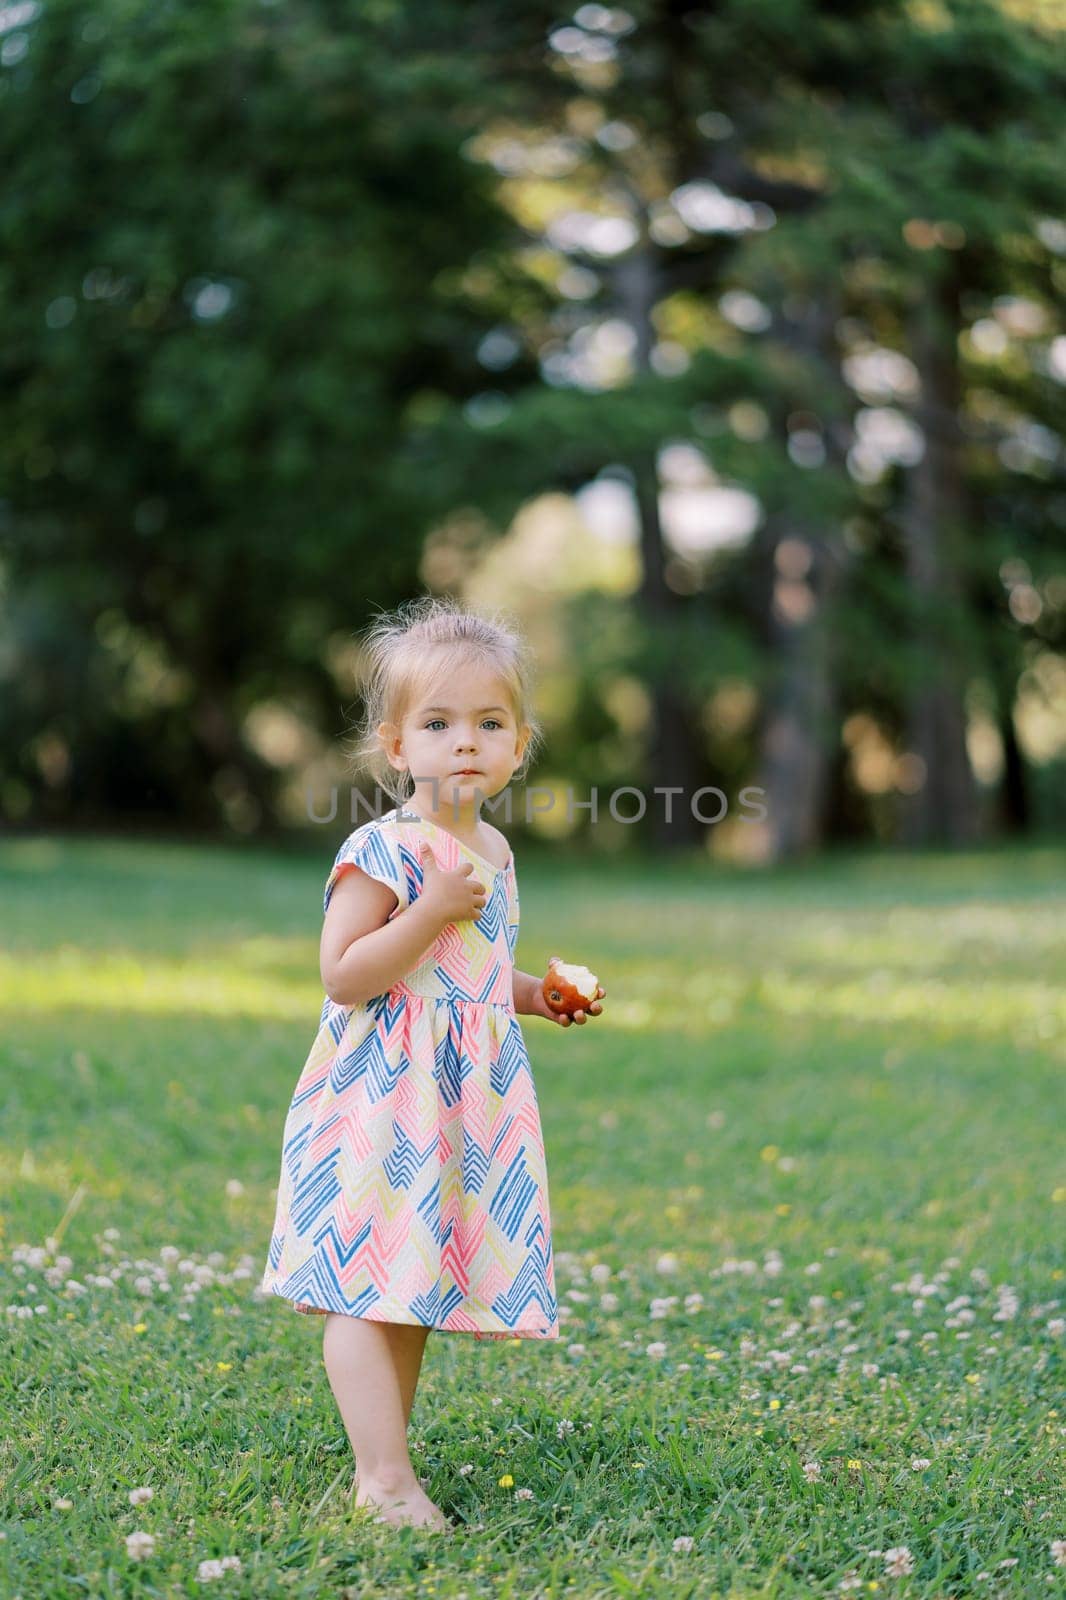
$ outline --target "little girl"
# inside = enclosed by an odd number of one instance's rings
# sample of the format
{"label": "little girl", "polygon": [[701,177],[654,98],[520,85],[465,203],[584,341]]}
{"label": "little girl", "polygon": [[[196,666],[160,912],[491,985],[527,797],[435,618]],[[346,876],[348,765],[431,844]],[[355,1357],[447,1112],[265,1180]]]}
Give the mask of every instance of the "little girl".
{"label": "little girl", "polygon": [[[450,600],[424,597],[376,620],[364,643],[369,665],[359,753],[398,806],[356,828],[341,845],[326,883],[319,966],[326,995],[315,1040],[295,1087],[285,1122],[276,1215],[262,1288],[287,1298],[298,1312],[324,1315],[323,1363],[356,1459],[355,1503],[378,1511],[377,1520],[450,1529],[453,1525],[419,1485],[407,1450],[407,1427],[429,1330],[470,1333],[477,1339],[559,1337],[547,1177],[537,1097],[518,1012],[571,1026],[544,1003],[540,977],[513,968],[520,913],[513,854],[504,835],[480,817],[480,805],[525,769],[539,731],[530,702],[524,644],[511,628],[467,612]],[[600,988],[577,1024],[602,1011]]]}

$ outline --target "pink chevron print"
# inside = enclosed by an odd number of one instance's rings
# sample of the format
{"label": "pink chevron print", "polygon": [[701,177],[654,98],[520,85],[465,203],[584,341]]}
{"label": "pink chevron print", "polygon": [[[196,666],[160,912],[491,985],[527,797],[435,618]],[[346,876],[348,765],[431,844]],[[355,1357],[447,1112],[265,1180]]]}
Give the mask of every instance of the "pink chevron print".
{"label": "pink chevron print", "polygon": [[513,853],[500,869],[429,820],[398,809],[355,829],[338,849],[325,889],[324,910],[340,873],[354,865],[394,889],[398,916],[421,894],[425,848],[449,871],[469,857],[489,893],[479,919],[449,924],[404,979],[358,1008],[324,999],[315,1040],[297,1080],[284,1124],[276,1214],[260,1288],[282,1297],[303,1314],[339,1313],[371,1320],[415,1324],[485,1339],[559,1338],[545,1150],[531,1065],[513,1002],[513,965],[520,918]]}

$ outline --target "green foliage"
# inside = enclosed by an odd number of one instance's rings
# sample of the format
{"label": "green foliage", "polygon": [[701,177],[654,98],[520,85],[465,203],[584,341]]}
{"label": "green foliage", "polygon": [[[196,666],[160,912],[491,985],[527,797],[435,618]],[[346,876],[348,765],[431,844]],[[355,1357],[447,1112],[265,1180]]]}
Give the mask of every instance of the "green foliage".
{"label": "green foliage", "polygon": [[[767,658],[774,540],[787,531],[842,554],[848,571],[830,616],[841,705],[874,710],[887,730],[900,730],[920,671],[898,642],[925,627],[904,547],[914,477],[903,463],[866,482],[851,455],[865,409],[882,403],[950,436],[961,503],[924,512],[933,543],[951,523],[961,607],[945,624],[975,675],[990,674],[1006,718],[1031,651],[1062,648],[1064,609],[1055,589],[1056,495],[1061,495],[1064,388],[1049,363],[1063,264],[1054,231],[1064,157],[1062,30],[1046,7],[979,0],[740,0],[687,12],[652,0],[566,19],[548,6],[350,1],[286,7],[257,0],[219,0],[205,11],[133,0],[56,0],[9,24],[0,72],[0,562],[0,807],[45,818],[158,809],[209,825],[235,796],[247,828],[273,819],[277,778],[243,736],[248,711],[276,699],[330,737],[353,692],[326,658],[368,615],[419,588],[424,537],[444,515],[471,509],[493,535],[542,490],[574,491],[611,466],[648,485],[661,446],[682,440],[701,449],[719,480],[757,495],[765,520],[760,538],[705,560],[675,609],[694,695],[704,694],[727,654],[761,689],[777,670]],[[849,356],[870,347],[916,357],[914,321],[929,311],[929,363],[949,368],[950,416],[922,391],[869,397],[846,375]],[[549,365],[613,319],[641,325],[630,372],[602,380],[561,376]],[[762,213],[759,227],[657,229],[685,185],[711,185]],[[550,225],[559,212],[584,208],[632,220],[638,240],[618,255],[559,244]],[[1044,325],[989,355],[972,330],[1004,325],[1015,299],[1034,305]],[[1026,570],[1039,593],[1038,615],[1021,620],[1000,573]],[[755,299],[756,322],[730,320],[727,294]],[[513,358],[486,360],[482,341],[489,330],[511,342]],[[636,599],[623,612],[634,640],[654,631]],[[790,450],[804,429],[825,451],[818,464]],[[754,434],[735,414],[756,405],[767,426]],[[566,267],[586,273],[579,292],[560,287]],[[582,732],[575,723],[557,747],[577,755]],[[495,139],[513,147],[496,169],[487,150]],[[759,758],[749,741],[737,770]]]}
{"label": "green foliage", "polygon": [[[205,754],[217,761],[225,744],[253,782],[253,763],[238,734],[243,703],[262,681],[277,695],[300,691],[328,707],[336,692],[320,658],[327,637],[363,622],[369,595],[386,602],[406,592],[431,504],[404,460],[405,405],[415,382],[460,395],[474,379],[478,310],[437,285],[443,273],[497,243],[505,226],[483,174],[463,157],[466,111],[479,81],[461,41],[481,13],[472,6],[273,6],[242,0],[200,8],[55,0],[26,23],[24,55],[0,74],[0,489],[7,623],[14,641],[1,715],[9,752],[45,725],[74,748],[82,812],[137,804],[104,768],[89,674],[77,667],[59,695],[37,679],[51,655],[90,661],[101,654],[92,629],[105,609],[151,637],[187,690],[180,702],[186,800],[194,804]],[[214,744],[197,730],[211,716],[227,730]],[[295,626],[310,606],[315,629]]]}

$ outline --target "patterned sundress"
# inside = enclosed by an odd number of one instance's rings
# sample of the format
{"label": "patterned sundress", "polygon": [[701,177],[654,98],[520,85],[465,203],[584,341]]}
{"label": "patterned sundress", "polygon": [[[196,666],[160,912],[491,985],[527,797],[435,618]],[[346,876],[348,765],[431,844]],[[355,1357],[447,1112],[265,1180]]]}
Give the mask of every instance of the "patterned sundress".
{"label": "patterned sundress", "polygon": [[324,1000],[316,1038],[297,1082],[284,1125],[276,1215],[261,1288],[284,1297],[301,1313],[337,1313],[489,1338],[559,1338],[545,1151],[532,1069],[513,1001],[513,966],[520,922],[513,850],[500,869],[434,822],[399,807],[356,828],[338,849],[325,889],[324,912],[340,873],[354,864],[395,891],[398,901],[389,919],[403,914],[422,892],[421,852],[431,849],[439,868],[453,870],[468,857],[487,894],[480,916],[448,924],[402,980],[359,1007]]}

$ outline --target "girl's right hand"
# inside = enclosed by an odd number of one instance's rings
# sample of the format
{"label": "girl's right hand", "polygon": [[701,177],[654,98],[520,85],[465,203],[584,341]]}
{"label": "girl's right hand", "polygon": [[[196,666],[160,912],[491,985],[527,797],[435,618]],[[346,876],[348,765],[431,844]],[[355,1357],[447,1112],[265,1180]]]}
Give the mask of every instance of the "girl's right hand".
{"label": "girl's right hand", "polygon": [[437,863],[431,847],[424,845],[419,848],[423,872],[423,883],[421,899],[429,903],[443,926],[454,921],[476,920],[487,899],[485,887],[477,877],[472,863],[464,860],[455,870],[442,870]]}

